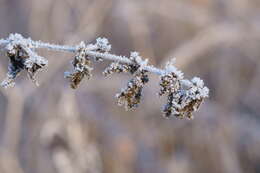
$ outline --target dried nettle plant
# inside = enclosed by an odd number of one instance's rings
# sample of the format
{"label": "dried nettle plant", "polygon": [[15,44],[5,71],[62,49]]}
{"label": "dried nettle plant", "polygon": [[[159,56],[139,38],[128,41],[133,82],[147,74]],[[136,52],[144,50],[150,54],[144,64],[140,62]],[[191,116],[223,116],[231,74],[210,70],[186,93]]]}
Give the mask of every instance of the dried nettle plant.
{"label": "dried nettle plant", "polygon": [[28,74],[28,76],[37,86],[36,73],[47,67],[48,60],[40,56],[36,53],[36,49],[45,48],[50,50],[70,52],[75,54],[74,58],[72,61],[73,70],[70,72],[65,72],[65,77],[69,79],[71,88],[76,89],[84,78],[88,79],[92,76],[91,72],[93,68],[90,62],[95,61],[109,60],[113,62],[103,71],[104,77],[116,73],[130,73],[133,77],[128,83],[126,87],[119,92],[116,96],[118,100],[118,105],[124,106],[126,110],[132,109],[137,107],[141,101],[143,86],[149,82],[149,74],[153,73],[160,76],[160,87],[159,96],[166,95],[167,97],[167,103],[163,108],[164,116],[168,118],[173,115],[177,117],[192,119],[192,113],[197,110],[205,98],[207,98],[210,90],[204,86],[204,81],[197,77],[190,80],[184,78],[183,73],[176,68],[173,61],[167,63],[164,69],[158,69],[151,65],[148,65],[148,60],[143,60],[141,56],[136,52],[132,52],[129,57],[110,54],[111,46],[106,38],[98,38],[95,44],[86,44],[83,42],[75,46],[67,46],[51,44],[38,41],[34,41],[29,38],[25,38],[19,34],[10,34],[8,38],[4,39],[0,39],[0,46],[6,50],[6,54],[9,58],[10,62],[8,67],[8,71],[6,79],[1,84],[2,87],[6,88],[14,86],[15,82],[14,81],[21,71],[25,70]]}

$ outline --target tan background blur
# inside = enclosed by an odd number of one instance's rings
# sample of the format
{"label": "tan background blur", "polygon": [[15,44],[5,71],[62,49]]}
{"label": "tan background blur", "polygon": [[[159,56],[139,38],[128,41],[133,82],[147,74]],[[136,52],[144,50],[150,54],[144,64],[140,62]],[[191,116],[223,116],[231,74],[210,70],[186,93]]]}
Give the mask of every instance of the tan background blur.
{"label": "tan background blur", "polygon": [[[76,44],[83,40],[89,43],[102,35],[111,41],[113,53],[128,55],[130,51],[138,51],[154,65],[162,68],[166,61],[173,57],[177,58],[176,66],[182,70],[188,78],[199,75],[211,90],[210,96],[195,115],[195,119],[191,121],[172,118],[168,121],[162,117],[160,110],[167,98],[158,98],[156,93],[159,89],[157,76],[151,76],[151,81],[145,89],[143,101],[137,110],[125,112],[123,108],[117,106],[114,96],[127,82],[130,76],[117,74],[105,79],[101,74],[102,70],[108,63],[96,64],[93,78],[89,81],[84,81],[78,90],[70,90],[68,82],[63,77],[63,72],[72,67],[69,62],[73,55],[68,53],[42,51],[38,52],[49,60],[48,70],[39,75],[41,86],[37,88],[27,79],[25,74],[19,76],[16,87],[8,90],[0,89],[0,173],[167,173],[255,173],[260,172],[260,60],[260,0],[255,0],[0,0],[0,38],[5,38],[10,33],[15,32],[40,40],[62,44]],[[3,52],[0,52],[0,78],[4,79],[8,61]]]}

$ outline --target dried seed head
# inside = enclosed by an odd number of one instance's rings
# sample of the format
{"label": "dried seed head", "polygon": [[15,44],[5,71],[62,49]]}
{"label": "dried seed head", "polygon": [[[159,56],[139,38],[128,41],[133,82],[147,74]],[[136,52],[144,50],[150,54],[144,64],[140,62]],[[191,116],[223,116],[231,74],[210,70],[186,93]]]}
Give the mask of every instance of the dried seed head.
{"label": "dried seed head", "polygon": [[165,74],[162,75],[160,84],[161,88],[159,94],[160,96],[166,94],[167,94],[167,104],[164,106],[163,111],[165,117],[169,117],[173,115],[177,117],[183,118],[185,117],[189,119],[193,118],[192,117],[192,113],[197,110],[204,99],[204,98],[208,97],[208,95],[209,91],[207,87],[204,87],[204,84],[202,80],[196,77],[191,80],[191,81],[183,79],[183,73],[173,66],[173,62],[172,61],[168,63],[167,64],[165,70]]}
{"label": "dried seed head", "polygon": [[143,70],[135,74],[134,78],[128,82],[127,87],[124,89],[119,93],[115,96],[118,98],[118,105],[121,106],[125,106],[125,109],[128,110],[134,108],[138,106],[141,100],[142,95],[142,91],[145,84],[148,83],[149,79],[146,73],[148,72]]}
{"label": "dried seed head", "polygon": [[143,61],[137,52],[132,52],[129,58],[129,59],[133,63],[129,64],[121,63],[117,62],[111,63],[110,66],[105,69],[103,73],[106,76],[115,73],[119,73],[123,72],[127,73],[128,72],[133,75],[134,75],[134,78],[128,82],[127,87],[120,92],[121,93],[115,94],[118,99],[118,105],[123,106],[125,106],[125,109],[128,110],[134,108],[138,106],[141,100],[142,92],[142,90],[145,84],[148,83],[149,79],[146,70],[143,70],[143,67],[147,65],[148,61],[147,60]]}
{"label": "dried seed head", "polygon": [[[204,87],[204,84],[202,80],[196,77],[190,81],[186,80],[183,83],[181,80],[181,88],[172,92],[168,94],[167,104],[165,105],[163,110],[165,117],[169,117],[173,115],[177,117],[182,118],[192,119],[193,117],[192,113],[197,110],[205,98],[208,97],[209,91],[208,87]],[[186,88],[188,89],[183,89]]]}
{"label": "dried seed head", "polygon": [[180,89],[181,83],[180,85],[180,80],[184,79],[183,78],[183,73],[179,70],[173,65],[175,61],[175,59],[170,60],[172,61],[167,62],[165,69],[165,73],[162,75],[160,77],[161,80],[159,84],[161,87],[159,94],[161,96],[167,93],[168,94],[173,93]]}
{"label": "dried seed head", "polygon": [[[5,88],[12,87],[16,84],[15,83],[14,80],[21,71],[25,69],[25,65],[24,63],[26,58],[28,58],[28,55],[22,50],[20,46],[19,46],[14,47],[13,45],[12,49],[11,49],[6,53],[9,58],[9,62],[10,60],[8,67],[8,71],[7,76],[1,84],[1,86]],[[11,48],[10,44],[9,47],[10,48]]]}
{"label": "dried seed head", "polygon": [[81,81],[82,81],[84,77],[87,77],[87,79],[90,79],[91,75],[92,77],[91,71],[94,69],[90,67],[91,62],[89,58],[86,54],[86,47],[84,43],[82,42],[78,47],[78,49],[73,61],[72,60],[73,70],[72,72],[65,72],[65,78],[67,78],[70,80],[70,84],[71,88],[76,89],[79,85]]}
{"label": "dried seed head", "polygon": [[9,58],[10,62],[8,67],[8,71],[6,79],[0,85],[6,88],[14,86],[14,80],[17,76],[22,70],[26,70],[30,79],[37,85],[36,76],[37,72],[41,70],[43,67],[47,66],[48,62],[46,59],[38,55],[33,51],[33,47],[30,39],[26,39],[21,36],[22,35],[16,34],[11,34],[8,39],[9,39],[10,43],[6,45],[7,55]]}
{"label": "dried seed head", "polygon": [[167,93],[168,94],[173,93],[180,89],[180,81],[177,76],[174,72],[172,72],[161,76],[160,82],[159,84],[161,87],[159,94],[161,96]]}

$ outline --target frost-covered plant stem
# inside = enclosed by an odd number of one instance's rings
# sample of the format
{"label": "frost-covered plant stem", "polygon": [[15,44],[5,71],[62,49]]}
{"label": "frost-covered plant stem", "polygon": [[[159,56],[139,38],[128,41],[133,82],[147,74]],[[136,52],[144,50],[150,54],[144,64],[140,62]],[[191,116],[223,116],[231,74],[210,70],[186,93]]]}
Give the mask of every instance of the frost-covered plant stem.
{"label": "frost-covered plant stem", "polygon": [[131,52],[130,57],[116,55],[109,53],[111,46],[106,38],[98,38],[95,44],[89,44],[87,45],[83,42],[75,46],[59,45],[47,43],[40,41],[34,41],[29,38],[25,38],[19,34],[10,34],[7,39],[0,39],[0,46],[4,48],[7,52],[10,62],[8,69],[7,78],[3,81],[1,85],[6,88],[14,85],[14,80],[22,70],[26,70],[30,79],[36,83],[35,74],[43,68],[47,66],[48,62],[47,60],[36,53],[36,49],[44,48],[53,51],[60,51],[74,53],[75,55],[72,63],[74,71],[65,73],[65,77],[69,78],[72,88],[76,89],[80,83],[85,78],[89,79],[92,75],[91,72],[93,68],[91,66],[91,61],[98,61],[107,60],[112,61],[111,65],[103,72],[105,76],[115,73],[125,72],[133,75],[133,79],[129,81],[128,86],[117,95],[120,105],[124,105],[126,109],[137,107],[140,102],[143,88],[149,81],[148,73],[153,73],[160,76],[161,81],[160,84],[161,88],[159,95],[167,94],[168,101],[163,110],[166,117],[173,115],[180,117],[192,118],[191,113],[197,110],[204,98],[208,97],[209,90],[204,85],[203,81],[196,77],[191,80],[185,79],[184,80],[183,73],[176,68],[172,62],[167,63],[165,69],[160,69],[148,64],[148,60],[143,60],[137,52]]}
{"label": "frost-covered plant stem", "polygon": [[[93,58],[98,57],[99,57],[105,60],[121,62],[121,63],[132,64],[132,60],[131,62],[126,56],[121,56],[108,53],[107,52],[103,53],[102,53],[95,51],[98,47],[90,44],[87,48],[88,50],[85,54]],[[44,48],[42,49],[47,49],[51,51],[59,51],[75,53],[77,50],[77,46],[59,45],[47,43],[40,41],[34,41],[29,38],[28,41],[30,41],[33,47],[34,48],[39,49]],[[165,73],[165,71],[156,67],[147,65],[147,66],[144,67],[144,69],[152,73],[159,75],[161,75]],[[1,39],[0,41],[0,45],[3,46],[7,45],[9,43],[13,41],[6,39],[8,40]]]}

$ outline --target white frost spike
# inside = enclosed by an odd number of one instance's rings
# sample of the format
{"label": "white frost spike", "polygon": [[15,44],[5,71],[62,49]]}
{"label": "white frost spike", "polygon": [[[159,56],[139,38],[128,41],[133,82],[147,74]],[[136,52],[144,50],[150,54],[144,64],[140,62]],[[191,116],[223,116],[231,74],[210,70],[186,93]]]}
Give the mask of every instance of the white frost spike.
{"label": "white frost spike", "polygon": [[183,72],[177,69],[174,65],[176,59],[174,57],[172,60],[166,63],[165,70],[166,73],[174,73],[177,77],[179,79],[183,79],[184,77],[184,76]]}
{"label": "white frost spike", "polygon": [[76,48],[77,50],[82,49],[86,47],[85,43],[82,41],[79,43],[80,44],[76,46]]}
{"label": "white frost spike", "polygon": [[98,48],[105,52],[109,52],[111,50],[111,46],[108,41],[108,39],[104,38],[97,38],[96,40],[96,44]]}
{"label": "white frost spike", "polygon": [[13,34],[10,34],[8,38],[10,41],[15,41],[25,39],[22,37],[23,36],[17,33]]}
{"label": "white frost spike", "polygon": [[201,96],[204,98],[209,97],[209,89],[206,87],[204,87],[201,91]]}
{"label": "white frost spike", "polygon": [[139,54],[138,52],[131,52],[130,55],[130,60],[134,61],[136,63],[140,66],[139,69],[139,70],[143,70],[148,64],[148,59],[143,60]]}
{"label": "white frost spike", "polygon": [[203,79],[202,81],[199,77],[194,77],[191,81],[197,86],[202,88],[204,85]]}
{"label": "white frost spike", "polygon": [[204,83],[200,78],[196,77],[195,77],[190,81],[194,84],[193,85],[189,90],[189,92],[190,96],[196,99],[202,99],[208,97],[209,91],[210,90],[206,87],[204,87]]}
{"label": "white frost spike", "polygon": [[203,98],[204,98],[208,97],[209,91],[210,90],[206,87],[204,87],[204,83],[203,80],[199,79],[201,78],[195,77],[190,81],[198,88],[198,90],[200,95],[199,96]]}
{"label": "white frost spike", "polygon": [[136,52],[131,52],[130,55],[130,59],[133,60],[135,60],[138,56],[139,58],[139,53],[135,51]]}

